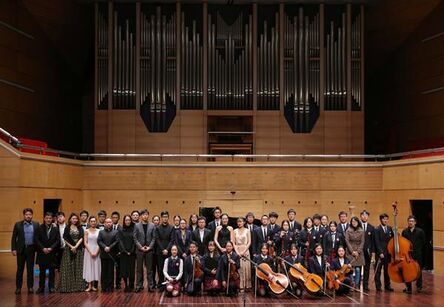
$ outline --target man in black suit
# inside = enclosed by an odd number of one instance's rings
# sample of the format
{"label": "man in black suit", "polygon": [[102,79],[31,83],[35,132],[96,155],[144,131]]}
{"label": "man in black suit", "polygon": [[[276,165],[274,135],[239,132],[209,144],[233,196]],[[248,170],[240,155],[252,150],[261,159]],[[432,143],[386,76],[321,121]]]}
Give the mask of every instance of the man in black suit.
{"label": "man in black suit", "polygon": [[[410,215],[407,220],[408,224],[408,228],[404,229],[401,235],[406,238],[412,242],[413,247],[412,254],[412,258],[417,261],[420,267],[420,275],[416,282],[416,289],[419,294],[422,290],[422,277],[423,255],[426,244],[426,239],[425,232],[420,228],[416,226],[417,221],[416,216]],[[404,293],[411,294],[412,292],[412,282],[406,284],[406,288],[404,289]]]}
{"label": "man in black suit", "polygon": [[[116,211],[115,211],[111,213],[112,226],[113,230],[120,231],[122,227],[123,226],[119,224],[120,217],[120,213]],[[121,282],[122,280],[120,276],[120,266],[116,266],[115,272],[116,270],[115,287],[117,289],[121,289]],[[119,256],[117,253],[115,260],[118,262],[119,262]]]}
{"label": "man in black suit", "polygon": [[275,234],[279,232],[281,228],[276,222],[278,218],[278,214],[277,213],[273,211],[274,212],[270,212],[268,216],[269,218],[269,222],[270,238],[273,238]]}
{"label": "man in black suit", "polygon": [[173,226],[169,224],[169,211],[162,211],[160,215],[161,217],[161,223],[157,226],[156,231],[156,237],[155,250],[156,258],[155,256],[156,263],[156,267],[159,277],[159,282],[160,286],[159,289],[161,292],[164,291],[164,284],[163,286],[164,278],[163,269],[165,260],[168,258],[168,254],[171,246],[172,235],[174,230]]}
{"label": "man in black suit", "polygon": [[27,281],[28,293],[33,294],[34,274],[34,265],[36,248],[35,241],[35,234],[39,226],[37,222],[32,221],[33,215],[33,211],[30,207],[23,210],[24,221],[15,222],[11,242],[11,249],[13,256],[17,257],[16,289],[15,293],[20,294],[22,286],[24,269],[26,263],[27,275]]}
{"label": "man in black suit", "polygon": [[347,212],[343,211],[340,211],[338,215],[339,220],[338,227],[337,231],[343,234],[345,238],[346,229],[347,230],[349,226],[348,220],[348,216]]}
{"label": "man in black suit", "polygon": [[221,219],[222,211],[220,207],[215,207],[213,210],[213,214],[214,220],[208,223],[208,224],[207,228],[210,229],[211,232],[213,237],[212,240],[214,240],[214,236],[216,228],[221,225]]}
{"label": "man in black suit", "polygon": [[364,291],[369,291],[369,286],[368,288],[369,280],[370,266],[375,260],[374,236],[374,227],[368,222],[368,218],[370,214],[367,210],[363,210],[360,214],[362,224],[362,228],[364,232],[365,241],[364,244],[364,249],[363,249],[365,261],[363,276],[363,287]]}
{"label": "man in black suit", "polygon": [[268,243],[271,239],[269,230],[268,225],[268,216],[264,214],[261,218],[261,226],[256,228],[254,231],[255,241],[254,257],[261,254],[261,247],[263,243]]}
{"label": "man in black suit", "polygon": [[197,244],[198,249],[198,253],[200,256],[204,256],[206,252],[209,240],[210,242],[211,240],[211,232],[209,229],[205,228],[206,224],[206,220],[205,217],[201,216],[198,219],[197,224],[198,222],[198,226],[192,233],[192,241],[196,242]]}
{"label": "man in black suit", "polygon": [[312,218],[313,220],[313,231],[312,229],[313,234],[313,238],[316,243],[324,244],[323,243],[323,238],[325,234],[327,231],[326,229],[321,227],[321,217],[318,213],[314,214]]}
{"label": "man in black suit", "polygon": [[298,233],[299,232],[302,230],[302,226],[300,223],[295,220],[296,216],[296,211],[292,208],[291,208],[287,211],[287,215],[290,225],[290,231],[294,233],[296,233],[296,229]]}
{"label": "man in black suit", "polygon": [[57,261],[56,252],[60,245],[60,240],[61,240],[58,228],[52,224],[53,218],[52,213],[46,212],[44,218],[44,222],[37,230],[35,234],[35,240],[37,247],[37,264],[39,264],[40,275],[39,276],[39,287],[36,293],[43,293],[45,288],[46,270],[49,270],[48,281],[49,292],[52,293],[56,290],[54,289],[55,273],[55,269]]}
{"label": "man in black suit", "polygon": [[388,221],[389,217],[386,213],[382,213],[379,217],[381,224],[375,228],[374,233],[375,241],[374,239],[375,246],[376,262],[375,281],[376,289],[378,292],[382,291],[381,286],[381,273],[382,267],[384,270],[384,278],[385,290],[390,292],[394,290],[390,286],[390,278],[388,274],[388,264],[390,260],[390,257],[387,250],[387,244],[389,240],[393,237],[393,233],[392,228],[388,225]]}
{"label": "man in black suit", "polygon": [[106,218],[104,224],[105,228],[99,232],[97,242],[100,248],[101,272],[101,284],[103,292],[112,292],[114,287],[114,269],[116,258],[118,242],[117,236],[118,232],[113,229],[113,224],[111,218]]}

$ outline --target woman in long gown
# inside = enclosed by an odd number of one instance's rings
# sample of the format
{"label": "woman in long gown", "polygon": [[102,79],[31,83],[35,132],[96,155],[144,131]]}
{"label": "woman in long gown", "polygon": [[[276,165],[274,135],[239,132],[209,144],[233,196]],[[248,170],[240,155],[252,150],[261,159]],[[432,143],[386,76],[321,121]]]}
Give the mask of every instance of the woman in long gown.
{"label": "woman in long gown", "polygon": [[251,265],[249,261],[241,257],[243,257],[250,259],[249,248],[251,244],[251,233],[249,229],[245,228],[245,220],[242,216],[237,219],[237,224],[238,228],[234,230],[234,247],[235,251],[241,258],[240,263],[240,267],[239,271],[240,277],[240,291],[251,288]]}
{"label": "woman in long gown", "polygon": [[226,247],[226,243],[230,241],[233,242],[234,238],[233,228],[232,227],[228,225],[229,219],[228,215],[226,214],[222,214],[221,219],[221,225],[220,225],[216,228],[215,233],[214,240],[221,254],[226,252],[225,245]]}
{"label": "woman in long gown", "polygon": [[99,255],[99,247],[97,241],[99,231],[96,227],[97,223],[95,216],[90,216],[88,221],[89,223],[89,228],[85,231],[84,238],[85,249],[83,263],[83,279],[89,284],[85,292],[93,291],[97,291],[94,285],[94,282],[100,280],[101,272],[101,263]]}
{"label": "woman in long gown", "polygon": [[83,240],[84,234],[82,226],[80,225],[79,218],[76,213],[72,213],[68,220],[68,224],[64,231],[63,238],[65,242],[66,246],[63,253],[60,270],[61,274],[60,292],[79,292],[84,290],[85,286],[83,278],[83,269],[84,253]]}

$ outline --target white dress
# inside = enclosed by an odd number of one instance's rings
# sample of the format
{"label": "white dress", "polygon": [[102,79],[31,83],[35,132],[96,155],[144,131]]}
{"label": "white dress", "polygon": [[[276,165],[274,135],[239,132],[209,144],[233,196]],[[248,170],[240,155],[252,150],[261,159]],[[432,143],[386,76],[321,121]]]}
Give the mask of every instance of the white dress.
{"label": "white dress", "polygon": [[[93,258],[85,247],[84,257],[83,270],[83,277],[86,282],[96,281],[100,281],[101,269],[101,265],[100,256]],[[88,239],[88,243],[89,247],[92,252],[96,253],[99,248],[97,241],[99,233],[98,228],[93,233],[88,230],[86,232]]]}

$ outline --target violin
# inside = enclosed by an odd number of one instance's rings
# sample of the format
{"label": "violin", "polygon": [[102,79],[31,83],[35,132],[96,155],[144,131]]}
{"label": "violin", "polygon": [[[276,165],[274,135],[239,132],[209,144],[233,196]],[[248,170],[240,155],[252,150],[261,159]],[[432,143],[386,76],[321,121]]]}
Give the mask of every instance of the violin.
{"label": "violin", "polygon": [[233,281],[238,280],[240,277],[240,275],[237,268],[236,264],[231,261],[231,257],[228,253],[227,255],[228,259],[229,273],[229,279]]}
{"label": "violin", "polygon": [[389,241],[387,245],[387,250],[391,258],[390,262],[388,265],[388,273],[391,280],[398,283],[403,283],[412,282],[418,279],[420,275],[420,265],[410,256],[413,248],[412,242],[398,234],[397,219],[398,210],[396,201],[392,204],[393,208],[394,222],[393,230],[394,236]]}
{"label": "violin", "polygon": [[[267,281],[268,285],[272,292],[276,294],[280,294],[286,291],[286,290],[289,285],[289,281],[287,277],[283,274],[274,272],[270,266],[266,263],[257,264],[257,263],[244,256],[242,257],[247,260],[253,264],[256,268],[256,275],[259,279]],[[274,278],[269,278],[272,276]]]}
{"label": "violin", "polygon": [[296,280],[300,280],[303,284],[305,289],[311,293],[315,293],[321,290],[323,286],[323,281],[321,277],[315,274],[309,273],[307,269],[303,265],[299,263],[292,264],[281,257],[277,257],[277,258],[290,266],[289,274]]}
{"label": "violin", "polygon": [[193,274],[194,278],[200,278],[203,274],[203,272],[202,265],[198,256],[195,256],[193,264],[194,268],[193,270]]}

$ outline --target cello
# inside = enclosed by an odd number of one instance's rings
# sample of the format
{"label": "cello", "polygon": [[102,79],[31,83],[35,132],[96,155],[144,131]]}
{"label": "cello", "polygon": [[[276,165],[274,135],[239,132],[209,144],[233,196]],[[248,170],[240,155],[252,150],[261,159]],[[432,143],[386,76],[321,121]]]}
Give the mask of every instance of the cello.
{"label": "cello", "polygon": [[282,261],[286,264],[290,266],[289,272],[291,276],[297,280],[299,280],[303,283],[304,287],[307,291],[311,293],[315,293],[322,290],[323,285],[323,281],[321,277],[315,274],[309,273],[303,265],[299,263],[292,264],[281,257],[277,257],[277,259]]}
{"label": "cello", "polygon": [[390,257],[390,261],[388,265],[388,273],[391,280],[398,283],[403,283],[412,282],[418,279],[420,275],[420,265],[412,258],[411,254],[413,247],[412,243],[407,239],[403,237],[398,233],[397,220],[398,209],[397,208],[397,202],[392,203],[394,220],[393,230],[394,236],[389,241],[387,245],[387,250]]}

